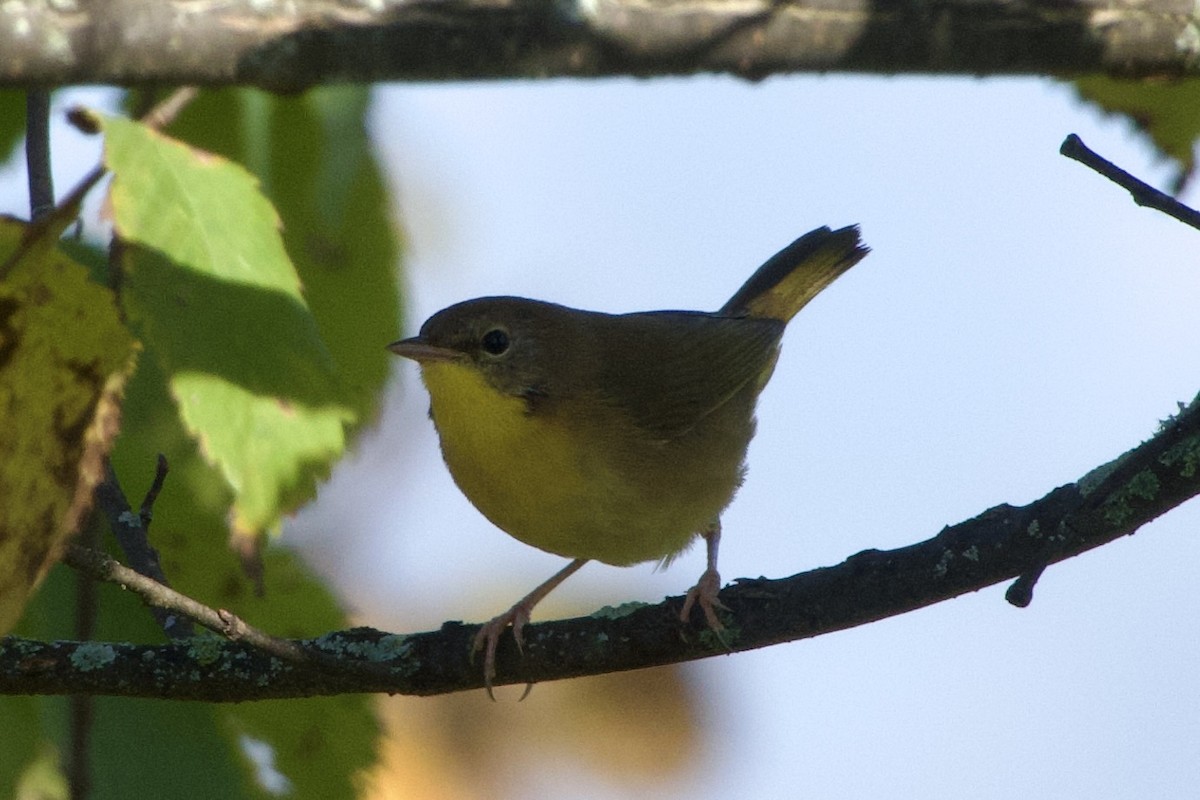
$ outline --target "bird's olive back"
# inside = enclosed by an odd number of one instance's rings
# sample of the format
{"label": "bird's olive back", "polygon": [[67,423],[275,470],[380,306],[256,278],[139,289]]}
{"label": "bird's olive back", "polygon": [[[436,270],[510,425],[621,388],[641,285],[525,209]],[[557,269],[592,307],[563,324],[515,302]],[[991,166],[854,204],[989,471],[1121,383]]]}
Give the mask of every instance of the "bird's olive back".
{"label": "bird's olive back", "polygon": [[422,326],[421,335],[428,343],[461,351],[476,364],[492,385],[507,394],[527,398],[533,412],[570,404],[572,414],[586,413],[590,403],[597,413],[614,409],[654,436],[667,439],[687,431],[750,381],[759,381],[772,364],[785,324],[774,320],[736,319],[701,312],[667,311],[614,315],[578,310],[543,302],[511,297],[492,297],[464,302],[441,311]]}

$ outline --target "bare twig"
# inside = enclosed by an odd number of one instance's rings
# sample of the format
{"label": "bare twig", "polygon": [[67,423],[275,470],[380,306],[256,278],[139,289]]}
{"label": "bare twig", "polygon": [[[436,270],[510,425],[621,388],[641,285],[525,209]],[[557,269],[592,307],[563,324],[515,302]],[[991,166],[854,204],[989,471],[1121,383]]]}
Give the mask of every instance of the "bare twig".
{"label": "bare twig", "polygon": [[152,520],[153,505],[162,489],[169,467],[166,457],[161,453],[157,456],[156,465],[156,473],[151,485],[146,494],[139,510],[139,515],[144,529],[148,528]]}
{"label": "bare twig", "polygon": [[[155,477],[138,513],[133,512],[120,485],[118,478],[110,462],[106,461],[104,466],[105,478],[96,488],[97,505],[105,515],[116,538],[132,568],[137,572],[169,589],[169,582],[162,568],[158,552],[149,542],[148,531],[152,516],[152,507],[166,477],[168,465],[165,457],[159,454]],[[182,639],[192,636],[194,632],[190,619],[151,603],[150,611],[169,638]]]}
{"label": "bare twig", "polygon": [[[90,796],[92,785],[91,754],[90,746],[95,712],[95,698],[89,695],[76,693],[70,697],[68,707],[69,749],[66,755],[66,771],[72,800],[85,800]],[[96,582],[92,575],[76,572],[75,611],[75,622],[74,635],[81,641],[93,640],[99,610],[99,599]],[[94,547],[99,537],[98,518],[90,514],[88,520],[78,539],[90,546]]]}
{"label": "bare twig", "polygon": [[174,91],[140,118],[142,123],[155,130],[162,130],[169,126],[187,106],[195,99],[199,92],[198,88],[193,86],[184,86]]}
{"label": "bare twig", "polygon": [[35,220],[52,211],[55,205],[50,151],[49,132],[50,90],[41,88],[26,90],[26,156],[31,219]]}
{"label": "bare twig", "polygon": [[182,615],[231,640],[243,641],[272,655],[290,662],[305,664],[312,660],[304,649],[292,641],[271,636],[249,625],[233,614],[223,609],[215,610],[177,591],[118,562],[102,552],[74,545],[67,548],[63,561],[77,570],[101,580],[116,583],[137,594],[149,606]]}
{"label": "bare twig", "polygon": [[117,584],[137,594],[148,606],[185,617],[234,642],[244,643],[272,657],[301,668],[314,668],[320,672],[372,680],[384,679],[392,673],[389,667],[369,660],[344,658],[322,650],[309,643],[275,637],[253,626],[226,609],[214,609],[118,562],[102,552],[77,546],[69,546],[62,560],[77,570],[99,579]]}
{"label": "bare twig", "polygon": [[1151,186],[1100,156],[1086,146],[1077,135],[1072,133],[1067,136],[1060,148],[1060,153],[1087,166],[1128,191],[1136,204],[1160,211],[1194,228],[1200,229],[1200,213],[1165,193]]}

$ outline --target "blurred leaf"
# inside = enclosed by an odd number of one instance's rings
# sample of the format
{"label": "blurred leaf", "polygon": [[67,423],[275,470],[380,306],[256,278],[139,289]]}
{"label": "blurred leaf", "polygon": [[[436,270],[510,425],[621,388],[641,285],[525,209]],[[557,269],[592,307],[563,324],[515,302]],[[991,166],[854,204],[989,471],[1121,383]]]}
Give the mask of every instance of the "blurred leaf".
{"label": "blurred leaf", "polygon": [[0,634],[12,629],[28,598],[92,503],[92,491],[102,474],[101,465],[120,424],[120,395],[132,362],[133,341],[119,319],[111,291],[90,281],[86,269],[53,246],[62,227],[52,224],[38,227],[36,241],[25,237],[34,227],[11,219],[0,219],[0,262],[8,269],[0,284],[0,428],[5,431],[0,444]]}
{"label": "blurred leaf", "polygon": [[57,752],[53,747],[47,745],[41,748],[20,779],[16,791],[16,800],[67,800],[71,797],[69,783],[60,767]]}
{"label": "blurred leaf", "polygon": [[538,685],[523,703],[505,702],[520,695],[502,691],[494,704],[481,692],[430,698],[392,697],[378,700],[386,731],[380,766],[371,774],[369,800],[471,799],[521,795],[524,765],[552,763],[563,770],[582,770],[625,795],[652,796],[685,777],[700,755],[704,739],[702,696],[695,684],[695,672],[679,665]]}
{"label": "blurred leaf", "polygon": [[39,718],[39,700],[32,697],[6,696],[0,698],[0,717],[6,730],[5,743],[0,749],[0,797],[17,797],[17,787],[26,773],[37,760],[40,745],[44,743]]}
{"label": "blurred leaf", "polygon": [[289,797],[319,800],[326,798],[348,798],[357,796],[361,777],[376,761],[379,735],[379,728],[369,696],[342,696],[282,702],[276,701],[250,703],[222,710],[227,730],[235,731],[240,736],[268,744],[273,752],[273,767],[291,789]]}
{"label": "blurred leaf", "polygon": [[91,761],[93,788],[88,800],[127,800],[131,798],[171,798],[175,800],[251,797],[258,795],[246,790],[245,767],[240,765],[236,745],[222,730],[219,707],[207,704],[122,698],[97,698],[91,736]]}
{"label": "blurred leaf", "polygon": [[1200,132],[1200,80],[1120,80],[1098,75],[1075,79],[1074,84],[1080,98],[1098,106],[1104,111],[1126,117],[1147,137],[1161,156],[1174,162],[1178,170],[1171,189],[1172,194],[1179,194],[1193,175],[1195,164],[1195,144]]}
{"label": "blurred leaf", "polygon": [[7,162],[14,154],[17,147],[24,139],[26,114],[26,94],[24,90],[8,89],[0,89],[0,163]]}
{"label": "blurred leaf", "polygon": [[280,239],[276,212],[259,192],[254,178],[238,165],[194,149],[119,117],[100,118],[106,136],[105,163],[114,173],[110,196],[114,226],[128,246],[123,261],[127,274],[123,300],[164,365],[184,423],[209,461],[218,467],[233,492],[232,529],[250,538],[277,527],[283,515],[315,494],[315,485],[344,450],[343,426],[355,419],[354,411],[339,401],[333,366],[300,290],[300,283]]}

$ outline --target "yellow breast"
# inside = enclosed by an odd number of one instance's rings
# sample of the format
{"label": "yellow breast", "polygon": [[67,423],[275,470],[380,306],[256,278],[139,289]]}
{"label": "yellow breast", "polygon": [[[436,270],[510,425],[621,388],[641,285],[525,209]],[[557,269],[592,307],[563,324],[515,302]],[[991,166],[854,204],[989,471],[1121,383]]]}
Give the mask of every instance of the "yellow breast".
{"label": "yellow breast", "polygon": [[[524,543],[567,557],[595,559],[619,565],[666,558],[685,548],[694,535],[724,507],[736,486],[736,479],[723,497],[698,502],[686,492],[664,492],[660,481],[645,481],[645,469],[631,475],[629,446],[609,427],[593,420],[572,420],[570,407],[553,414],[531,414],[524,399],[498,392],[472,364],[460,362],[429,362],[422,364],[422,376],[431,397],[431,411],[440,439],[443,456],[455,481],[471,502],[493,523]],[[670,463],[670,454],[662,454],[665,463]]]}

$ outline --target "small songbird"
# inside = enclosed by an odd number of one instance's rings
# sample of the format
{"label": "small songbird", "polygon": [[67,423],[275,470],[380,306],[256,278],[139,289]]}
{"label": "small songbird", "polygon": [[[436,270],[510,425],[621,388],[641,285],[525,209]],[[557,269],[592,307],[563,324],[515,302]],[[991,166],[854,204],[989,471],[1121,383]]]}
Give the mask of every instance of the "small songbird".
{"label": "small songbird", "polygon": [[810,300],[867,254],[856,226],[833,231],[826,226],[807,233],[771,258],[716,312],[656,311],[616,315],[586,311],[519,297],[487,297],[458,303],[431,316],[417,335],[388,345],[394,353],[417,361],[431,400],[430,415],[439,435],[443,457],[459,489],[492,523],[524,543],[573,560],[507,611],[481,627],[473,646],[484,651],[484,677],[490,693],[498,639],[509,624],[519,647],[533,606],[590,559],[622,567],[645,561],[668,562],[701,535],[707,542],[707,569],[687,595],[680,616],[685,620],[696,605],[713,631],[721,632],[717,555],[721,515],[743,480],[745,454],[755,429],[755,401],[773,372],[786,323]]}

